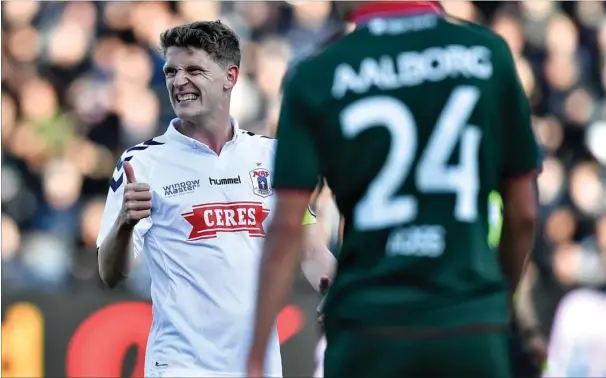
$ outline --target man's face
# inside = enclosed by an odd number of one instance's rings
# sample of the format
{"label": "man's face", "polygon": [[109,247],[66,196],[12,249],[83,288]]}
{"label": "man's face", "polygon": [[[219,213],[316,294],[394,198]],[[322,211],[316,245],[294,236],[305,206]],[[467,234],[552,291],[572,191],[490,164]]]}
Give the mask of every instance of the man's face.
{"label": "man's face", "polygon": [[212,60],[208,53],[202,49],[178,47],[169,47],[165,53],[166,62],[164,68],[167,89],[169,93],[172,106],[177,116],[184,120],[194,120],[200,116],[208,113],[220,106],[225,94],[233,87],[237,78],[237,67],[233,66],[226,68]]}

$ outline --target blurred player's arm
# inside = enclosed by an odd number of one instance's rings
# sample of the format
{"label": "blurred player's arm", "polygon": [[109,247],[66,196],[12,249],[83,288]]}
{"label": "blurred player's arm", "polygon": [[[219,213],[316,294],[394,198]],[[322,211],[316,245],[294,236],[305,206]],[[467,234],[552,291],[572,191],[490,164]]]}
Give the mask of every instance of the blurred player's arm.
{"label": "blurred player's arm", "polygon": [[248,363],[248,372],[254,376],[262,373],[266,347],[278,311],[282,307],[291,288],[302,256],[305,230],[301,220],[304,216],[320,175],[318,158],[307,127],[311,124],[309,120],[310,112],[304,102],[300,92],[302,80],[299,80],[300,67],[295,74],[291,74],[285,85],[277,135],[278,143],[275,162],[274,185],[276,192],[276,211],[266,236],[261,266],[254,337]]}
{"label": "blurred player's arm", "polygon": [[117,218],[114,224],[98,249],[98,255],[99,273],[102,280],[108,287],[113,288],[123,279],[128,276],[130,269],[133,264],[132,239],[134,227],[127,224]]}
{"label": "blurred player's arm", "polygon": [[531,175],[507,180],[502,186],[501,192],[503,197],[503,214],[504,212],[502,235],[499,247],[499,253],[500,263],[504,273],[509,280],[511,297],[513,297],[522,276],[527,261],[533,246],[537,212],[534,197],[534,187],[532,183],[534,179]]}
{"label": "blurred player's arm", "polygon": [[523,274],[526,263],[533,247],[537,213],[537,206],[535,182],[540,161],[538,146],[531,125],[531,114],[528,100],[521,86],[510,50],[504,41],[500,39],[501,45],[501,55],[495,57],[497,70],[495,73],[503,86],[503,100],[501,104],[503,125],[501,129],[503,134],[502,143],[502,181],[499,189],[503,202],[503,225],[499,251],[500,264],[509,281],[510,291],[512,298]]}
{"label": "blurred player's arm", "polygon": [[128,162],[123,163],[124,175],[120,183],[109,190],[103,216],[101,229],[97,239],[99,274],[104,283],[111,288],[115,287],[120,281],[127,277],[129,272],[138,253],[141,249],[144,234],[151,227],[151,193],[149,185],[145,183],[137,182],[133,166]]}
{"label": "blurred player's arm", "polygon": [[532,287],[537,279],[538,272],[533,264],[529,263],[525,271],[517,290],[515,305],[515,315],[521,331],[523,339],[526,344],[528,349],[536,361],[541,365],[546,361],[547,355],[547,339],[543,332],[532,296]]}
{"label": "blurred player's arm", "polygon": [[317,291],[322,291],[320,285],[323,280],[331,281],[336,267],[336,260],[334,256],[327,247],[323,239],[319,234],[319,229],[317,225],[315,216],[308,206],[304,219],[305,231],[303,246],[303,254],[301,264],[301,268],[305,277]]}

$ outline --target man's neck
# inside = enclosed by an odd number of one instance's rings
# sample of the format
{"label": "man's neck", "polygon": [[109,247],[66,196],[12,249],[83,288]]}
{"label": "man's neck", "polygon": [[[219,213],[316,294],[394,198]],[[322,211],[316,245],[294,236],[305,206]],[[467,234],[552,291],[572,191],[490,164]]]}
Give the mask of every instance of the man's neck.
{"label": "man's neck", "polygon": [[218,155],[219,155],[225,144],[233,138],[234,133],[228,112],[217,112],[195,121],[190,121],[182,120],[182,124],[179,130],[182,134],[206,145]]}

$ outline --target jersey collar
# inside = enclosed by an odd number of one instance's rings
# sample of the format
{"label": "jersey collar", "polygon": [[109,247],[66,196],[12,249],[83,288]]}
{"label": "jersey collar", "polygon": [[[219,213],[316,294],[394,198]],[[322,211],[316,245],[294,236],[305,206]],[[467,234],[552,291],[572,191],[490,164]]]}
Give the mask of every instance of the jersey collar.
{"label": "jersey collar", "polygon": [[375,2],[370,2],[357,9],[350,17],[350,21],[354,22],[357,24],[363,24],[374,18],[381,18],[398,17],[428,13],[440,14],[441,10],[437,1],[377,1]]}
{"label": "jersey collar", "polygon": [[[165,135],[169,139],[190,146],[194,148],[198,148],[202,147],[209,148],[206,145],[179,132],[178,129],[181,125],[181,119],[175,117],[170,123]],[[230,122],[233,129],[233,136],[231,140],[226,143],[229,144],[235,142],[238,138],[240,134],[240,128],[238,122],[235,117],[230,115]]]}

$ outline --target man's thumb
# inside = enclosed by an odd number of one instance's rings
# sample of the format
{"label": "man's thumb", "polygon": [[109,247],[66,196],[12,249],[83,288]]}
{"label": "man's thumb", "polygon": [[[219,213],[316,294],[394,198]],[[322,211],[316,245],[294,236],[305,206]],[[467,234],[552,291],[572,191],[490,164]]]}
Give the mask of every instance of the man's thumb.
{"label": "man's thumb", "polygon": [[127,183],[135,183],[136,181],[135,172],[134,174],[134,169],[130,163],[128,162],[124,162],[123,165],[124,170],[126,175]]}

